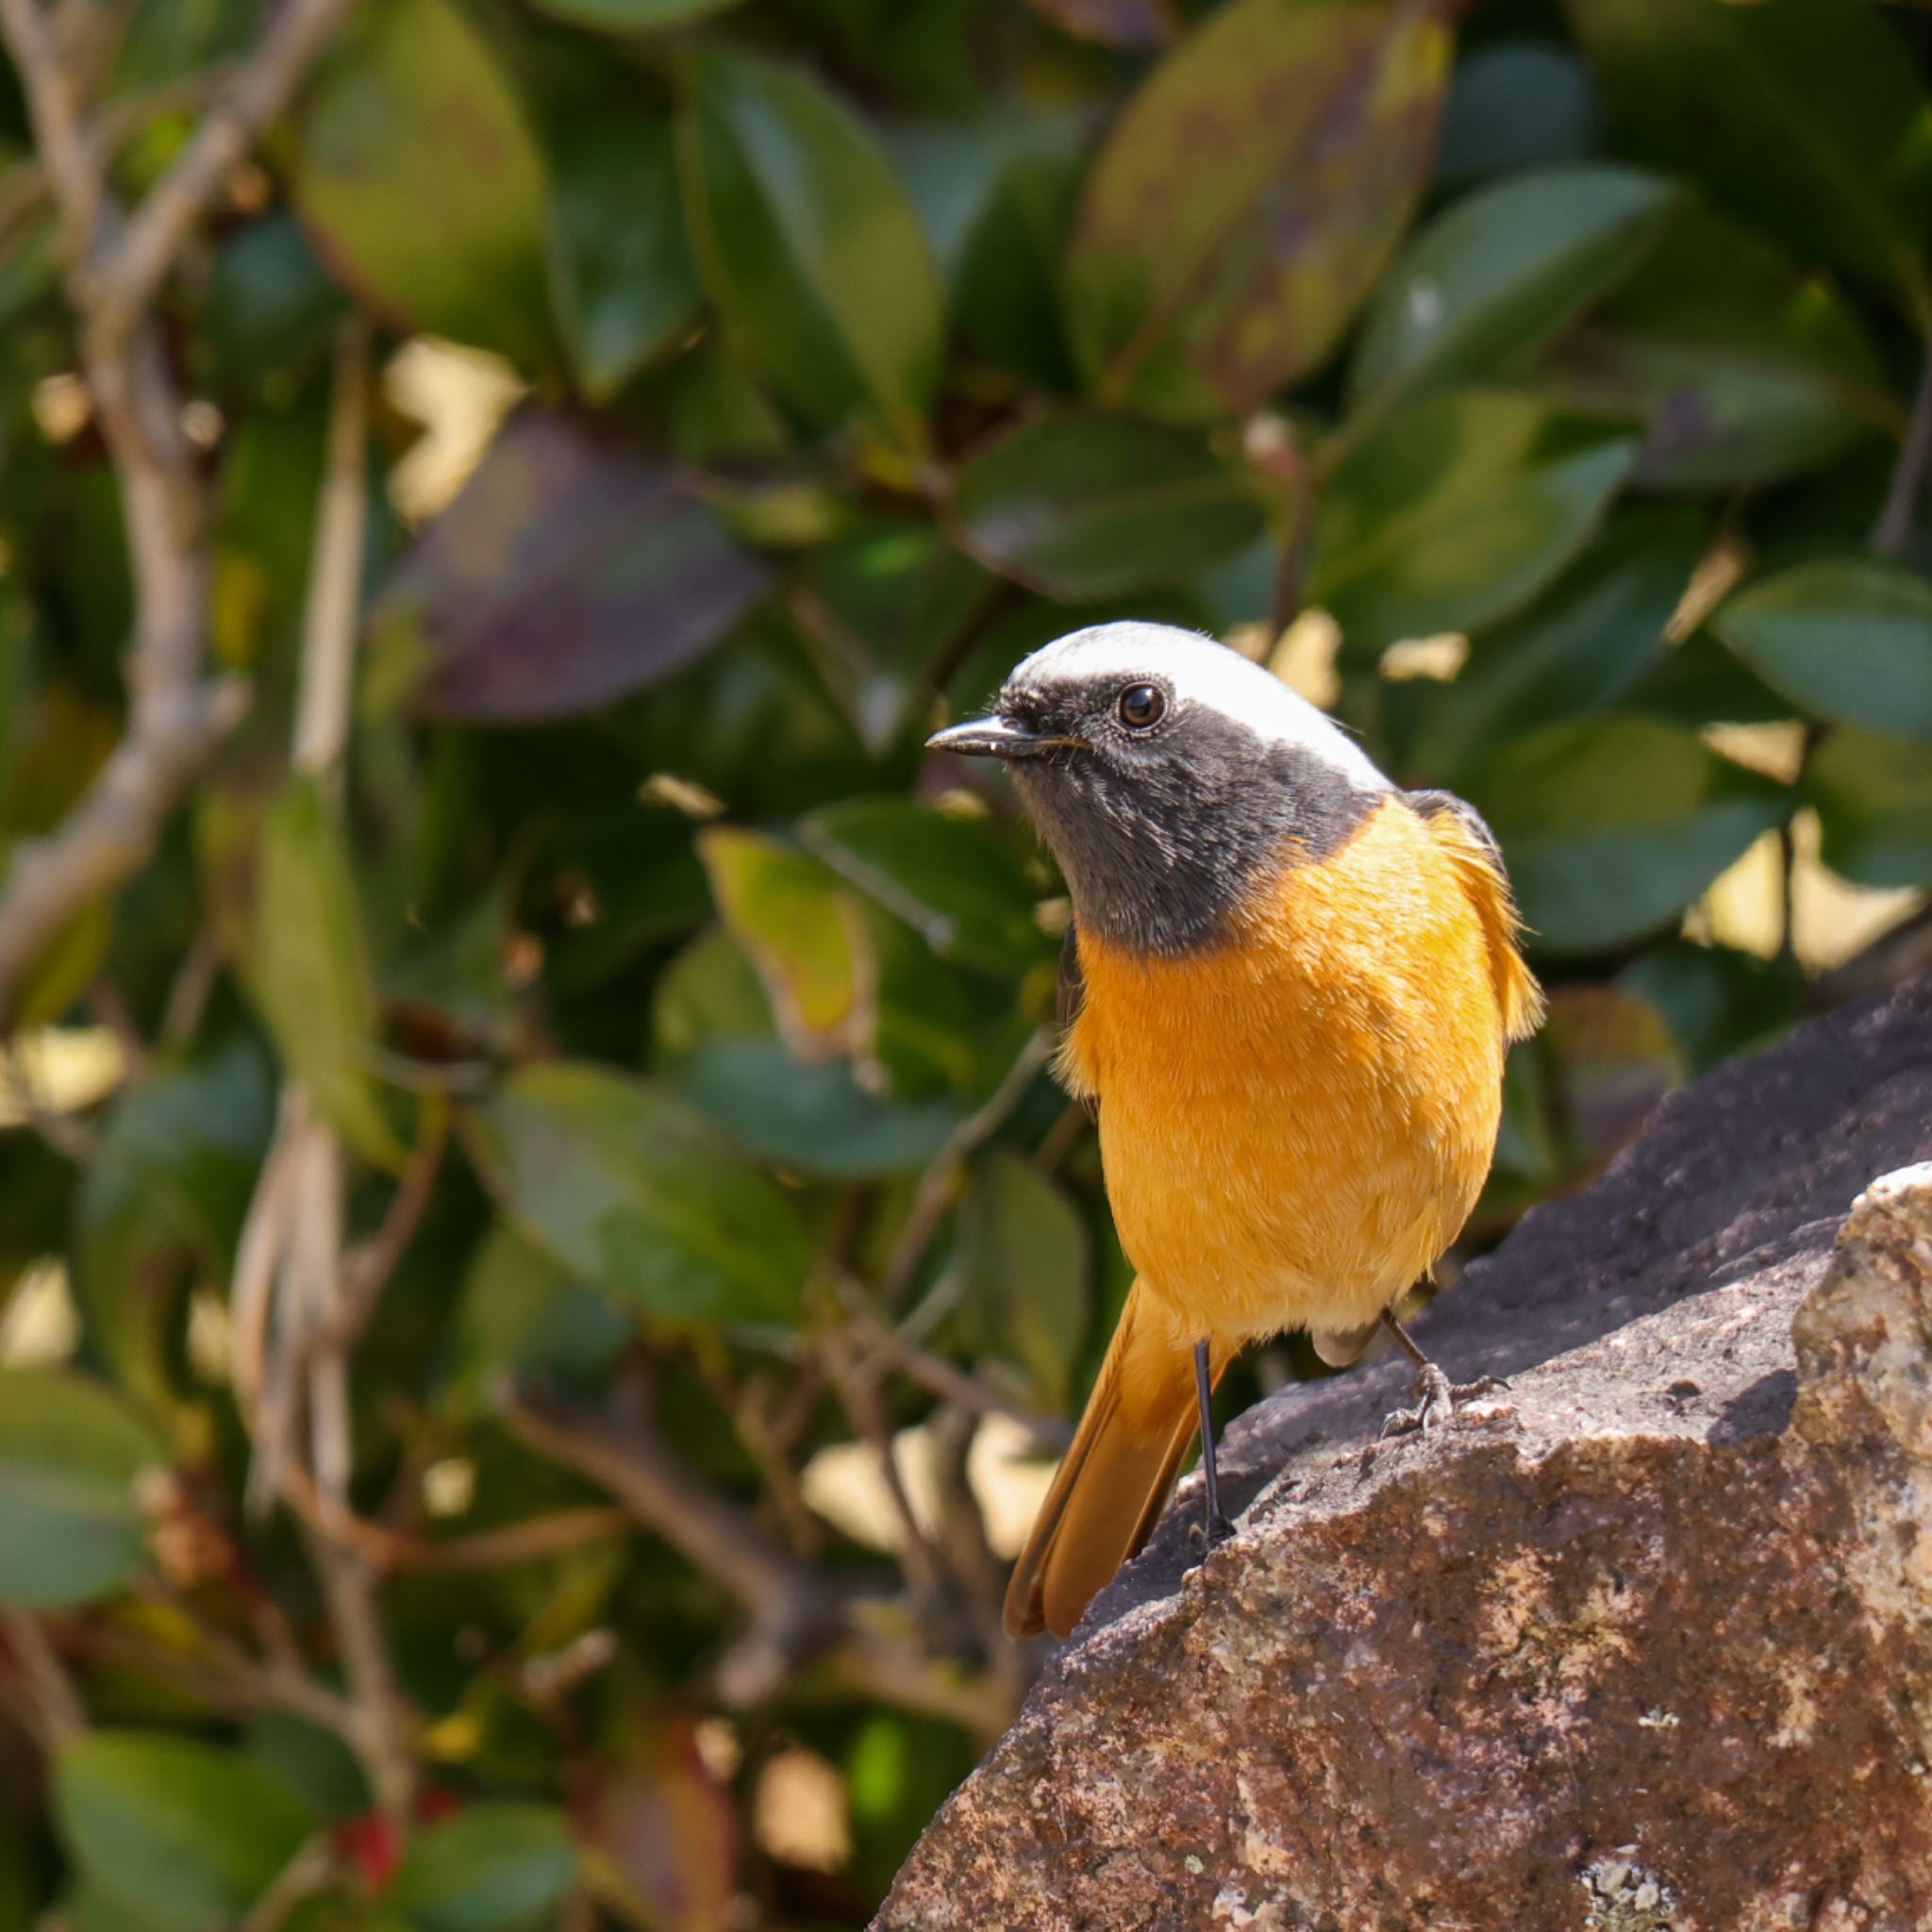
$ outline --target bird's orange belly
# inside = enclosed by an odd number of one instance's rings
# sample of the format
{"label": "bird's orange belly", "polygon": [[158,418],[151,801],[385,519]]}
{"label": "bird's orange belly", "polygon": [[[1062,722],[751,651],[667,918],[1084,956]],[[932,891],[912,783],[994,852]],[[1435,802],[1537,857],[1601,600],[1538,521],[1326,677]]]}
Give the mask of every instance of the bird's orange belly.
{"label": "bird's orange belly", "polygon": [[1213,950],[1172,959],[1132,956],[1081,935],[1086,1001],[1066,1052],[1073,1082],[1101,1094],[1100,1136],[1108,1190],[1124,1250],[1180,1338],[1208,1334],[1234,1343],[1299,1325],[1345,1329],[1371,1321],[1435,1261],[1467,1219],[1492,1158],[1500,1110],[1502,1029],[1488,948],[1475,908],[1413,814],[1391,801],[1328,863],[1287,870],[1239,935]]}

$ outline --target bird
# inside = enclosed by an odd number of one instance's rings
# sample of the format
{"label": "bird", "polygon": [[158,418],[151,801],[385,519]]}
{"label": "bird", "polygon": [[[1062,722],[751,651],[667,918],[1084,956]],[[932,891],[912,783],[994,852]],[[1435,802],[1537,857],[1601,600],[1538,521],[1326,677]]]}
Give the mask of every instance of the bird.
{"label": "bird", "polygon": [[1094,1595],[1147,1540],[1197,1431],[1203,1443],[1204,1534],[1209,1547],[1233,1532],[1221,1507],[1210,1397],[1228,1363],[1249,1343],[1305,1328],[1324,1362],[1344,1367],[1387,1325],[1417,1366],[1416,1406],[1391,1424],[1426,1427],[1463,1396],[1397,1323],[1393,1308],[1458,1235],[1487,1177],[1497,1143],[1506,1051],[1540,1024],[1543,997],[1523,957],[1523,928],[1498,844],[1474,808],[1446,791],[1399,789],[1342,727],[1266,669],[1214,639],[1158,623],[1113,622],[1074,631],[1026,657],[1006,679],[989,714],[936,732],[930,749],[1001,760],[1067,882],[1073,910],[1059,966],[1058,1075],[1096,1119],[1106,1192],[1133,1280],[1087,1406],[1012,1574],[1003,1616],[1010,1636],[1069,1635]]}

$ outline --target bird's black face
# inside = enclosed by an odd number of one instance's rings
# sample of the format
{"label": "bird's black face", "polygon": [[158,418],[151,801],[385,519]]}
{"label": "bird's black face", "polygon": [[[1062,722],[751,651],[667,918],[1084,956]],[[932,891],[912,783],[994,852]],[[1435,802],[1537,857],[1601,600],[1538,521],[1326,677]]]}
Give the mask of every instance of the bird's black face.
{"label": "bird's black face", "polygon": [[1327,856],[1357,828],[1378,795],[1308,745],[1268,733],[1191,693],[1160,668],[1130,664],[1070,676],[1028,676],[1025,665],[1002,691],[991,716],[938,734],[933,746],[1005,760],[1035,822],[1063,867],[1083,927],[1136,950],[1173,956],[1217,942],[1264,874]]}

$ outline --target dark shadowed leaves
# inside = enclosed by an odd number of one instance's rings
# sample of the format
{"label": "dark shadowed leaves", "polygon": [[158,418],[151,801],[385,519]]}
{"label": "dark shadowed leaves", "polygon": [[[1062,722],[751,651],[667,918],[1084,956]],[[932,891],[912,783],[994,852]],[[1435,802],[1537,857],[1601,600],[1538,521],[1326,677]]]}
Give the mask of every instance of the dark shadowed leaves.
{"label": "dark shadowed leaves", "polygon": [[536,1923],[558,1905],[575,1874],[575,1857],[563,1815],[551,1806],[498,1801],[471,1805],[442,1824],[413,1838],[393,1880],[387,1903],[420,1932],[504,1932]]}
{"label": "dark shadowed leaves", "polygon": [[141,1472],[165,1464],[163,1447],[122,1402],[101,1386],[77,1375],[30,1368],[0,1368],[0,1603],[22,1607],[50,1607],[79,1603],[112,1591],[130,1579],[143,1560],[143,1519],[136,1490]]}
{"label": "dark shadowed leaves", "polygon": [[921,933],[939,955],[997,974],[1020,972],[1045,958],[1050,944],[1032,918],[1036,893],[1010,850],[986,824],[925,808],[905,798],[854,798],[821,808],[800,823],[804,841],[837,872]]}
{"label": "dark shadowed leaves", "polygon": [[278,1780],[240,1756],[191,1739],[150,1733],[102,1731],[85,1735],[63,1746],[54,1764],[55,1803],[62,1838],[87,1878],[113,1896],[133,1901],[137,1910],[185,1929],[234,1924],[244,1918],[308,1834],[311,1824],[305,1807]]}
{"label": "dark shadowed leaves", "polygon": [[1158,46],[1172,37],[1174,26],[1171,0],[1027,0],[1036,12],[1071,36],[1112,46],[1138,48]]}
{"label": "dark shadowed leaves", "polygon": [[452,1384],[467,1397],[485,1391],[490,1378],[501,1372],[588,1376],[608,1365],[632,1333],[631,1325],[607,1296],[582,1282],[544,1249],[536,1245],[506,1223],[495,1223],[481,1239],[462,1276],[452,1332]]}
{"label": "dark shadowed leaves", "polygon": [[1837,0],[1765,0],[1742,7],[1717,0],[1568,0],[1570,18],[1605,92],[1611,131],[1631,152],[1705,181],[1719,201],[1823,259],[1899,288],[1923,317],[1931,301],[1923,254],[1932,207],[1932,143],[1926,141],[1927,104],[1909,48],[1879,7],[1845,7]]}
{"label": "dark shadowed leaves", "polygon": [[1556,953],[1589,950],[1637,938],[1669,921],[1786,812],[1784,789],[1717,756],[1692,732],[1658,720],[1627,715],[1557,723],[1506,745],[1469,780],[1467,790],[1500,839],[1534,946]]}
{"label": "dark shadowed leaves", "polygon": [[381,8],[358,9],[339,51],[326,61],[299,124],[293,179],[297,206],[325,261],[373,308],[409,325],[503,353],[526,368],[546,362],[552,339],[544,278],[545,179],[542,159],[522,104],[491,48],[454,0],[393,0]]}
{"label": "dark shadowed leaves", "polygon": [[1067,260],[1067,291],[1075,347],[1102,399],[1186,419],[1251,407],[1324,360],[1398,240],[1428,170],[1447,61],[1448,35],[1439,9],[1419,0],[1232,0],[1183,41],[1122,112],[1089,175]]}
{"label": "dark shadowed leaves", "polygon": [[1629,169],[1598,165],[1547,170],[1517,175],[1454,205],[1417,237],[1380,285],[1363,326],[1349,377],[1353,393],[1383,400],[1431,386],[1504,374],[1630,272],[1657,239],[1679,191],[1668,180]]}
{"label": "dark shadowed leaves", "polygon": [[1452,782],[1491,746],[1536,725],[1614,704],[1635,686],[1664,651],[1664,631],[1690,581],[1703,544],[1703,518],[1688,508],[1646,507],[1624,513],[1555,585],[1524,612],[1473,640],[1470,657],[1456,677],[1445,684],[1422,679],[1389,688],[1384,699],[1407,720],[1401,738],[1407,760],[1433,778]]}
{"label": "dark shadowed leaves", "polygon": [[1580,160],[1590,152],[1594,130],[1595,104],[1589,72],[1572,51],[1555,42],[1507,39],[1467,53],[1457,64],[1445,105],[1436,177],[1438,187],[1457,185],[1525,168]]}
{"label": "dark shadowed leaves", "polygon": [[1684,941],[1663,944],[1645,953],[1620,975],[1619,983],[1642,996],[1662,1015],[1691,1074],[1701,1074],[1723,1059],[1770,1044],[1796,1020],[1804,982],[1792,960],[1769,960],[1734,948]]}
{"label": "dark shadowed leaves", "polygon": [[1577,550],[1628,471],[1637,448],[1634,437],[1557,413],[1543,404],[1516,395],[1447,392],[1397,410],[1343,458],[1321,500],[1309,598],[1334,614],[1352,651],[1378,650],[1393,641],[1474,627],[1506,615],[1539,591]]}
{"label": "dark shadowed leaves", "polygon": [[959,1120],[958,1107],[945,1097],[901,1099],[861,1084],[855,1063],[846,1059],[803,1065],[774,1040],[726,1039],[703,1043],[674,1075],[676,1090],[756,1155],[786,1170],[849,1179],[919,1171],[937,1153]]}
{"label": "dark shadowed leaves", "polygon": [[1712,622],[1722,640],[1773,687],[1815,717],[1842,721],[1894,737],[1932,743],[1932,587],[1913,573],[1871,558],[1848,558],[1806,563],[1752,586],[1727,602]]}
{"label": "dark shadowed leaves", "polygon": [[1822,855],[1827,867],[1857,884],[1882,889],[1932,884],[1932,750],[1924,744],[1850,728],[1833,730],[1807,760],[1802,783],[1805,797],[1818,811],[1823,833]]}
{"label": "dark shadowed leaves", "polygon": [[1102,597],[1179,580],[1243,547],[1262,525],[1261,503],[1241,476],[1190,432],[1127,418],[1084,413],[1042,417],[1023,425],[974,457],[961,473],[950,509],[964,543],[991,567],[1064,601]]}
{"label": "dark shadowed leaves", "polygon": [[962,1212],[959,1261],[965,1272],[966,1298],[962,1310],[969,1344],[982,1353],[1018,1362],[1027,1374],[1030,1398],[1050,1413],[1063,1409],[1090,1313],[1090,1254],[1085,1226],[1063,1191],[1017,1156],[1002,1152],[991,1156],[977,1174]]}
{"label": "dark shadowed leaves", "polygon": [[549,263],[555,305],[579,386],[591,401],[607,401],[654,354],[695,321],[700,291],[683,224],[670,121],[664,117],[629,110],[565,116],[550,135]]}
{"label": "dark shadowed leaves", "polygon": [[178,1293],[194,1278],[225,1279],[273,1124],[274,1094],[269,1067],[255,1043],[237,1038],[204,1062],[153,1072],[112,1110],[82,1183],[75,1241],[73,1288],[92,1344],[119,1379],[146,1397],[161,1395]]}
{"label": "dark shadowed leaves", "polygon": [[353,868],[341,819],[311,778],[291,779],[265,816],[248,982],[287,1070],[302,1081],[315,1108],[367,1157],[391,1166],[403,1156],[371,1073],[378,1032],[375,992]]}
{"label": "dark shadowed leaves", "polygon": [[406,558],[373,613],[383,681],[417,679],[417,707],[432,716],[500,723],[530,722],[583,712],[658,680],[716,643],[762,593],[764,567],[728,535],[715,513],[668,469],[605,443],[564,419],[532,412],[503,431],[477,474]]}
{"label": "dark shadowed leaves", "polygon": [[1629,283],[1551,358],[1552,371],[1579,404],[1641,419],[1648,426],[1634,479],[1668,489],[1707,490],[1770,482],[1824,462],[1897,414],[1854,311],[1825,281],[1801,274],[1770,246],[1700,208],[1682,210]]}
{"label": "dark shadowed leaves", "polygon": [[925,412],[937,382],[941,346],[941,301],[938,275],[916,215],[873,136],[843,107],[802,75],[740,57],[709,53],[698,60],[689,98],[680,110],[679,157],[694,242],[707,285],[758,365],[803,413],[823,424],[841,425],[856,412],[906,452],[924,448]]}
{"label": "dark shadowed leaves", "polygon": [[1083,158],[1078,153],[1025,153],[1012,158],[1000,173],[964,239],[953,301],[959,330],[977,352],[1051,391],[1070,392],[1077,382],[1059,292],[1060,259],[1076,198]]}
{"label": "dark shadowed leaves", "polygon": [[583,1279],[664,1317],[691,1320],[783,1320],[792,1315],[810,1250],[785,1195],[696,1112],[658,1086],[587,1063],[558,1062],[523,1069],[467,1116],[473,1156],[506,1212],[522,1230]]}
{"label": "dark shadowed leaves", "polygon": [[641,33],[689,24],[739,4],[739,0],[534,0],[541,10],[571,24],[621,34]]}

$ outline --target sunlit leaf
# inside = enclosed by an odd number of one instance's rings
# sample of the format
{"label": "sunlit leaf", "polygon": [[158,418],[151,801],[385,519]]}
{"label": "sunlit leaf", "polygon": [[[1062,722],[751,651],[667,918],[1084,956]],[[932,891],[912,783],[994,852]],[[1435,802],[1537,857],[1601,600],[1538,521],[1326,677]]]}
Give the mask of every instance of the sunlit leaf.
{"label": "sunlit leaf", "polygon": [[1834,729],[1807,761],[1801,788],[1807,800],[1817,809],[1823,833],[1822,855],[1828,868],[1857,884],[1879,889],[1932,884],[1932,749],[1922,743],[1851,728]]}
{"label": "sunlit leaf", "polygon": [[1690,731],[1653,719],[1624,715],[1554,724],[1505,745],[1468,780],[1468,792],[1499,838],[1534,945],[1554,952],[1585,951],[1630,940],[1669,922],[1762,833],[1784,817],[1789,798],[1783,788],[1714,754]]}
{"label": "sunlit leaf", "polygon": [[107,1389],[75,1374],[28,1368],[0,1368],[0,1602],[25,1607],[65,1605],[108,1594],[132,1577],[143,1559],[143,1519],[136,1483],[142,1471],[165,1465],[165,1452],[142,1423]]}
{"label": "sunlit leaf", "polygon": [[941,344],[941,305],[937,273],[915,214],[872,137],[847,110],[803,75],[745,58],[712,52],[701,57],[679,121],[680,162],[699,262],[712,295],[774,384],[809,418],[835,425],[859,412],[908,453],[924,448],[924,414],[936,386]]}
{"label": "sunlit leaf", "polygon": [[1169,54],[1114,125],[1089,176],[1067,260],[1067,293],[1075,345],[1103,400],[1185,419],[1247,408],[1323,361],[1398,241],[1428,171],[1447,64],[1448,36],[1441,9],[1424,0],[1229,0]]}
{"label": "sunlit leaf", "polygon": [[695,321],[701,291],[683,225],[670,120],[629,112],[591,113],[567,118],[550,136],[549,264],[556,308],[580,387],[591,401],[608,400],[649,358]]}
{"label": "sunlit leaf", "polygon": [[531,412],[500,435],[481,468],[405,559],[374,612],[377,648],[396,684],[416,680],[417,708],[438,717],[508,723],[549,719],[591,709],[661,678],[718,642],[763,591],[765,569],[727,535],[713,510],[670,471],[604,442],[565,419]]}
{"label": "sunlit leaf", "polygon": [[869,1044],[874,1018],[874,967],[848,892],[821,861],[764,835],[735,827],[718,826],[700,832],[698,842],[721,913],[755,962],[792,1056],[803,1060],[828,1058],[862,1050]]}
{"label": "sunlit leaf", "polygon": [[341,821],[313,778],[292,778],[268,809],[264,826],[249,985],[286,1067],[303,1082],[316,1109],[371,1158],[391,1166],[399,1163],[403,1154],[371,1072],[378,1031],[375,994],[352,862]]}
{"label": "sunlit leaf", "polygon": [[1362,329],[1349,376],[1352,392],[1382,401],[1429,386],[1500,375],[1630,272],[1657,241],[1678,192],[1670,181],[1630,169],[1598,165],[1522,173],[1453,205],[1413,242],[1381,283]]}
{"label": "sunlit leaf", "polygon": [[1240,475],[1190,433],[1133,419],[1084,413],[1042,417],[1018,428],[974,457],[960,474],[951,508],[963,541],[988,564],[1055,597],[1070,601],[1108,595],[1181,579],[1244,546],[1262,525],[1260,501]]}
{"label": "sunlit leaf", "polygon": [[1813,716],[1846,722],[1894,737],[1932,742],[1932,585],[1910,571],[1870,558],[1845,558],[1803,564],[1751,586],[1725,603],[1712,622],[1722,640],[1771,685]]}
{"label": "sunlit leaf", "polygon": [[441,1824],[412,1838],[388,1894],[388,1904],[421,1932],[505,1932],[529,1924],[556,1906],[575,1875],[575,1857],[561,1812],[538,1804],[493,1801],[471,1805]]}
{"label": "sunlit leaf", "polygon": [[471,1151],[507,1214],[528,1236],[583,1279],[660,1316],[691,1320],[783,1320],[793,1313],[810,1249],[785,1195],[700,1115],[658,1086],[587,1063],[557,1062],[523,1069],[466,1116]]}
{"label": "sunlit leaf", "polygon": [[382,7],[358,9],[321,70],[299,122],[292,183],[298,209],[328,264],[374,308],[420,328],[500,352],[527,368],[548,361],[552,338],[544,278],[545,177],[541,155],[510,78],[464,9],[450,0],[387,0]]}
{"label": "sunlit leaf", "polygon": [[1526,397],[1501,393],[1446,392],[1396,410],[1343,457],[1320,501],[1309,600],[1332,612],[1352,650],[1375,651],[1397,640],[1474,628],[1512,612],[1549,581],[1578,549],[1632,465],[1635,438],[1558,413]]}
{"label": "sunlit leaf", "polygon": [[924,808],[905,798],[854,798],[822,808],[804,821],[799,829],[808,845],[832,868],[920,932],[940,955],[1001,974],[1021,970],[1043,958],[1050,944],[1032,918],[1035,892],[1010,851],[986,825]]}
{"label": "sunlit leaf", "polygon": [[283,1785],[241,1756],[197,1740],[157,1733],[102,1731],[84,1735],[62,1746],[54,1763],[55,1808],[64,1840],[82,1869],[94,1880],[184,1926],[206,1927],[241,1921],[292,1856],[311,1827],[306,1808]]}

